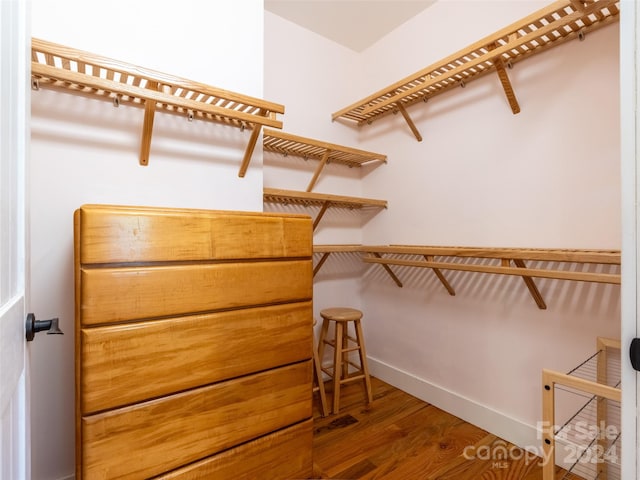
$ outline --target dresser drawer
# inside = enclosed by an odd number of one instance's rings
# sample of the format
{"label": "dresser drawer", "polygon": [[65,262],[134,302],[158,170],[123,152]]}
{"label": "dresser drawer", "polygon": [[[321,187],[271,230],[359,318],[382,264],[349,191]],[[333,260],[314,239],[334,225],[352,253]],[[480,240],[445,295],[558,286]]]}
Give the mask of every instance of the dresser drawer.
{"label": "dresser drawer", "polygon": [[278,261],[254,261],[231,263],[191,264],[113,267],[105,268],[81,267],[80,272],[80,326],[87,326],[237,308],[312,299],[312,265],[310,260],[282,260]]}
{"label": "dresser drawer", "polygon": [[146,478],[166,472],[311,417],[311,360],[150,401],[82,418],[81,432],[84,448],[82,454],[82,479],[128,478]]}
{"label": "dresser drawer", "polygon": [[195,261],[261,258],[281,258],[310,257],[312,253],[312,231],[311,220],[308,216],[190,209],[175,209],[96,205],[86,205],[75,212],[77,256],[80,264],[110,264],[132,262]]}
{"label": "dresser drawer", "polygon": [[313,471],[311,444],[313,440],[313,420],[309,419],[305,421],[195,463],[165,475],[158,476],[155,480],[218,480],[241,479],[279,480],[301,479],[311,478]]}
{"label": "dresser drawer", "polygon": [[136,323],[81,329],[81,364],[80,368],[81,408],[84,415],[153,398],[311,358],[312,352],[312,303],[306,302],[246,309]]}

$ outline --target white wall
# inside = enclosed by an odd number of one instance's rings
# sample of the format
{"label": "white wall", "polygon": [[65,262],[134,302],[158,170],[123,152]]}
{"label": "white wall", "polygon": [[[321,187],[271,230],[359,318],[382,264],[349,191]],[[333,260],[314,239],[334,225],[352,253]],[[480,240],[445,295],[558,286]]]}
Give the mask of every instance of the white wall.
{"label": "white wall", "polygon": [[[399,28],[346,65],[331,42],[320,43],[312,32],[285,27],[284,21],[267,15],[265,59],[278,55],[296,59],[294,75],[301,81],[287,83],[280,100],[288,106],[287,127],[291,126],[289,111],[316,104],[325,115],[316,126],[314,109],[299,110],[296,124],[351,145],[388,154],[390,162],[358,179],[362,196],[389,200],[389,209],[361,224],[363,243],[568,248],[620,248],[619,109],[618,25],[588,34],[584,42],[574,41],[518,63],[509,74],[523,112],[512,115],[496,75],[490,75],[408,110],[425,140],[417,142],[400,115],[387,117],[359,130],[329,122],[329,114],[454,52],[548,4],[544,1],[479,1],[442,0]],[[406,286],[400,290],[379,266],[366,269],[352,269],[353,278],[363,274],[353,301],[361,304],[365,312],[365,333],[373,370],[380,377],[522,446],[540,446],[534,428],[541,415],[540,373],[543,367],[566,371],[594,350],[596,335],[620,337],[620,292],[617,286],[546,280],[535,280],[549,308],[539,311],[520,278],[458,272],[444,272],[458,293],[450,297],[429,270],[395,268]],[[338,287],[316,287],[314,303],[322,306],[342,301]],[[265,81],[270,88],[288,80],[291,70],[272,69],[268,60]],[[322,236],[325,243],[340,243],[344,234],[335,229]],[[304,61],[294,50],[315,41],[313,53]],[[281,186],[298,180],[283,169],[276,174]],[[342,269],[333,264],[342,283],[351,266],[347,255]],[[265,155],[265,185],[273,170]],[[327,180],[326,191],[336,186]]]}
{"label": "white wall", "polygon": [[[33,480],[59,479],[72,474],[74,469],[74,348],[73,211],[84,203],[105,203],[262,211],[262,149],[256,149],[245,179],[236,176],[250,132],[200,121],[189,122],[185,119],[158,113],[155,122],[149,166],[143,167],[137,164],[143,111],[132,107],[113,108],[110,104],[56,92],[41,90],[32,94],[31,191],[31,309],[41,318],[59,316],[64,337],[38,337],[30,347],[32,414]],[[70,0],[55,1],[32,0],[32,32],[33,36],[257,97],[263,97],[263,6],[261,0],[243,0],[241,9],[238,2],[230,0],[211,2],[188,0],[179,3],[155,0],[128,2],[118,0],[107,4]]]}
{"label": "white wall", "polygon": [[[265,97],[285,105],[284,132],[338,144],[352,144],[357,131],[341,128],[331,122],[331,113],[359,93],[358,85],[352,81],[360,76],[361,58],[359,54],[267,11],[265,17]],[[324,265],[315,278],[314,287],[314,307],[316,318],[320,309],[338,305],[361,306],[360,279],[364,266],[350,255],[333,255]],[[305,191],[319,162],[264,152],[264,186],[269,187]],[[314,234],[314,243],[362,243],[362,229],[375,213],[331,208],[324,214]],[[362,177],[367,174],[360,169],[328,164],[314,188],[314,192],[344,195],[362,196]],[[266,211],[285,211],[310,214],[315,218],[320,208],[288,205],[265,204]]]}

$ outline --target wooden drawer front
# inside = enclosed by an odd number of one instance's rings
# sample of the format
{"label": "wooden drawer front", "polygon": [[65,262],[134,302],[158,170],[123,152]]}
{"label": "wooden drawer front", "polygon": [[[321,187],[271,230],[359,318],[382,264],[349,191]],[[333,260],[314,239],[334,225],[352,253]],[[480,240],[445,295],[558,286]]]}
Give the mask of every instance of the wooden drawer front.
{"label": "wooden drawer front", "polygon": [[80,263],[158,262],[167,260],[184,261],[256,258],[311,257],[312,253],[312,226],[310,217],[299,215],[286,215],[238,212],[233,212],[87,205],[80,208],[76,214],[76,225],[79,229]]}
{"label": "wooden drawer front", "polygon": [[268,480],[303,479],[312,477],[313,472],[312,461],[313,419],[301,423],[258,439],[170,473],[156,478],[155,480],[206,480],[253,479]]}
{"label": "wooden drawer front", "polygon": [[81,398],[83,415],[133,403],[239,376],[312,358],[312,303],[306,302],[221,312],[210,314],[85,329],[81,329]]}
{"label": "wooden drawer front", "polygon": [[196,264],[172,266],[81,269],[81,322],[82,326],[148,318],[170,316],[257,305],[307,300],[312,298],[312,260],[272,261],[240,263]]}
{"label": "wooden drawer front", "polygon": [[311,362],[307,361],[193,390],[137,405],[82,418],[81,426],[84,448],[82,454],[82,479],[128,478],[147,478],[204,458],[226,449],[311,417]]}

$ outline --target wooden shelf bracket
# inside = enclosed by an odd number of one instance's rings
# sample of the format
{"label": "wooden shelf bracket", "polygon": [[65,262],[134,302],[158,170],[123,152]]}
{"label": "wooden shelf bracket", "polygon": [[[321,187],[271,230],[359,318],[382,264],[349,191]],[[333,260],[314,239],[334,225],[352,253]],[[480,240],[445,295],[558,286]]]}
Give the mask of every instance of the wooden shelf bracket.
{"label": "wooden shelf bracket", "polygon": [[[381,265],[396,284],[398,287],[402,288],[403,286],[402,282],[399,279],[393,271],[387,264],[383,263]],[[381,253],[375,252],[373,254],[376,258],[381,259],[382,259]]]}
{"label": "wooden shelf bracket", "polygon": [[[532,277],[524,275],[522,278],[530,293],[539,308],[545,310],[547,306]],[[523,269],[527,268],[524,260],[520,259],[512,259],[516,267]]]}
{"label": "wooden shelf bracket", "polygon": [[412,132],[418,141],[418,142],[422,142],[422,137],[415,124],[409,115],[405,108],[400,101],[395,104],[398,110],[402,115]]}
{"label": "wooden shelf bracket", "polygon": [[[431,268],[437,277],[451,296],[455,296],[455,291],[448,281],[444,276],[440,269],[436,268]],[[429,262],[434,262],[435,260],[433,255],[424,255],[425,260]]]}
{"label": "wooden shelf bracket", "polygon": [[315,276],[324,264],[332,252],[324,252],[316,265],[313,270],[313,275],[315,278]]}
{"label": "wooden shelf bracket", "polygon": [[331,150],[327,148],[324,152],[320,161],[308,186],[306,190],[307,192],[311,192],[317,181],[320,174],[324,168],[327,163]]}
{"label": "wooden shelf bracket", "polygon": [[[520,107],[510,80],[505,67],[505,63],[502,57],[494,57],[493,63],[502,86],[507,100],[511,108],[513,114],[518,114],[520,111]],[[509,41],[517,39],[517,34],[513,34],[509,36]],[[497,42],[493,44],[493,49],[498,48],[498,44]]]}
{"label": "wooden shelf bracket", "polygon": [[238,176],[240,177],[244,177],[246,173],[248,167],[259,136],[263,125],[255,125],[251,133],[250,139],[245,152],[241,165]]}
{"label": "wooden shelf bracket", "polygon": [[[153,128],[156,106],[156,102],[154,101],[144,100],[144,111],[145,109],[143,124],[139,161],[140,165],[147,166],[149,162],[149,158]],[[150,82],[147,86],[150,90],[157,90],[158,86],[156,82]]]}
{"label": "wooden shelf bracket", "polygon": [[313,230],[314,232],[316,228],[329,207],[331,202],[327,200],[323,202],[320,210],[313,222]]}

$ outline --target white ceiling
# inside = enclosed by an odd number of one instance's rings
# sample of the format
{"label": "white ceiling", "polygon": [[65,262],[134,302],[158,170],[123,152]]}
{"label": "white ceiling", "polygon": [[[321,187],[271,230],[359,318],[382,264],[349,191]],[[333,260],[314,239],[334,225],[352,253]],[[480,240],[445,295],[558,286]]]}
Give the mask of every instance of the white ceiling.
{"label": "white ceiling", "polygon": [[393,30],[437,1],[435,0],[264,0],[265,9],[273,13],[358,52],[362,51]]}

